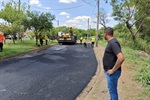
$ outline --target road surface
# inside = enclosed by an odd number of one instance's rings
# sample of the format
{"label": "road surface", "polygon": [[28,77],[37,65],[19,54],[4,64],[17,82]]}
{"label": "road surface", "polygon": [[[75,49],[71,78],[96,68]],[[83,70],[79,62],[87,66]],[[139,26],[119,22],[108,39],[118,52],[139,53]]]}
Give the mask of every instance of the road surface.
{"label": "road surface", "polygon": [[27,54],[23,56],[11,59],[2,61],[0,61],[0,100],[75,100],[75,99],[82,91],[83,90],[94,75],[96,71],[97,67],[97,62],[92,48],[84,48],[83,45],[77,45],[56,45],[38,53],[28,54]]}

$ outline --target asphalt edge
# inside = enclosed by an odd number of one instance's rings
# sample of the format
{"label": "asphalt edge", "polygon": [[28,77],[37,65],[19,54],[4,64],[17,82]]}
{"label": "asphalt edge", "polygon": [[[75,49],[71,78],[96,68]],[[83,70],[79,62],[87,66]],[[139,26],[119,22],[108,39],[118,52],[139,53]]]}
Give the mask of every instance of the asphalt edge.
{"label": "asphalt edge", "polygon": [[94,76],[92,78],[88,84],[83,90],[77,97],[76,100],[85,100],[88,95],[92,90],[94,86],[97,82],[99,77],[100,77],[101,73],[100,75],[102,68],[102,62],[100,56],[98,54],[99,51],[95,49],[99,49],[99,47],[95,47],[94,50],[95,55],[98,63],[96,72]]}
{"label": "asphalt edge", "polygon": [[21,56],[32,53],[37,53],[50,47],[54,46],[56,44],[52,45],[49,45],[41,47],[27,51],[27,52],[20,53],[15,55],[4,57],[0,57],[0,61],[5,60],[11,59],[12,58]]}

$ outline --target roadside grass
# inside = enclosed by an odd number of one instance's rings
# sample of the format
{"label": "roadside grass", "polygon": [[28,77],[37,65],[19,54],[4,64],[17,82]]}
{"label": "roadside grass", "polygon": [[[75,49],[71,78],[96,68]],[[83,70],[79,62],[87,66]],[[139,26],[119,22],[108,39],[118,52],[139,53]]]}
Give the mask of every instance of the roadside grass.
{"label": "roadside grass", "polygon": [[125,46],[122,46],[122,51],[124,52],[125,58],[125,63],[131,64],[133,66],[133,70],[137,71],[136,72],[136,73],[133,78],[135,80],[142,83],[143,87],[144,87],[142,91],[143,94],[149,96],[150,98],[150,58],[143,57],[140,55],[138,50],[134,50],[129,47]]}
{"label": "roadside grass", "polygon": [[45,45],[39,47],[35,45],[35,40],[23,40],[22,43],[19,39],[18,41],[17,39],[16,44],[15,43],[14,45],[12,41],[9,41],[5,43],[3,48],[3,52],[0,52],[0,58],[12,56],[20,54],[31,51],[32,50],[34,50],[44,48],[44,47],[54,45],[58,43],[55,41],[54,42],[50,41],[49,40],[48,45],[43,44]]}
{"label": "roadside grass", "polygon": [[[134,67],[130,68],[132,67],[129,68],[136,71],[135,73],[136,73],[133,78],[135,80],[142,83],[142,84],[144,88],[142,91],[142,94],[146,95],[150,97],[150,59],[149,57],[145,57],[141,56],[138,50],[135,50],[129,47],[130,46],[125,46],[121,44],[123,53],[124,53],[125,58],[125,62],[124,63],[130,64]],[[106,46],[107,42],[104,40],[105,41],[100,41],[99,44],[103,46]]]}

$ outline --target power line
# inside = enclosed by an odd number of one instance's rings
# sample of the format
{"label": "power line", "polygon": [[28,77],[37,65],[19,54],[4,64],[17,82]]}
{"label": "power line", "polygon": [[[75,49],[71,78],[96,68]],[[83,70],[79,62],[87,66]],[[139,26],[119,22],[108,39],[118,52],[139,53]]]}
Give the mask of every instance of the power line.
{"label": "power line", "polygon": [[[90,5],[92,4],[87,2],[84,0],[80,0],[83,2],[91,6],[92,6],[94,5]],[[94,1],[95,1],[96,0],[94,0]]]}
{"label": "power line", "polygon": [[[89,4],[90,4],[96,1],[91,1],[93,2],[87,2],[86,4],[84,4],[77,6],[65,8],[58,9],[48,9],[50,10],[69,10],[77,8],[82,7],[86,5],[88,4],[87,3]],[[42,9],[47,10],[49,10],[47,9],[36,7],[32,7],[35,8]]]}
{"label": "power line", "polygon": [[97,1],[91,14],[92,16],[97,6]]}

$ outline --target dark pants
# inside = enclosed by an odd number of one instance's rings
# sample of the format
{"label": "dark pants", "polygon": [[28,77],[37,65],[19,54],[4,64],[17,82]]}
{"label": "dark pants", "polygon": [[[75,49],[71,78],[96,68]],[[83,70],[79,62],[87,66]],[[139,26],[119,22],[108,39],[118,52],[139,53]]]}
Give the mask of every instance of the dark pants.
{"label": "dark pants", "polygon": [[80,40],[80,44],[82,44],[82,40]]}
{"label": "dark pants", "polygon": [[85,43],[84,42],[84,47],[87,48],[87,44]]}
{"label": "dark pants", "polygon": [[3,43],[0,43],[0,52],[4,51],[3,50]]}
{"label": "dark pants", "polygon": [[48,42],[48,41],[47,39],[46,42],[46,46]]}
{"label": "dark pants", "polygon": [[91,46],[94,47],[94,42],[92,42]]}
{"label": "dark pants", "polygon": [[43,39],[40,39],[40,45],[43,45]]}

